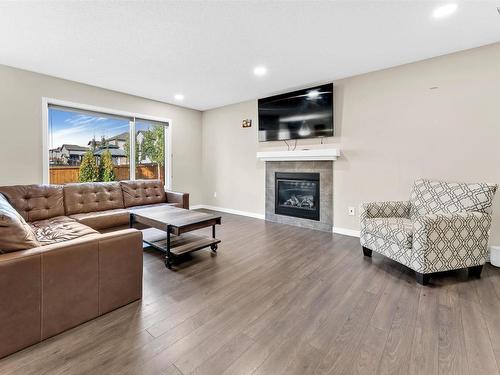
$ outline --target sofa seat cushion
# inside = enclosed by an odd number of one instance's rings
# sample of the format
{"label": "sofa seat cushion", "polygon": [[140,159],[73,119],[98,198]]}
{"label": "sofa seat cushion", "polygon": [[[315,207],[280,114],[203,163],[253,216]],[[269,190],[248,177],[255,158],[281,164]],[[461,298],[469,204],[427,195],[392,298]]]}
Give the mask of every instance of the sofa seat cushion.
{"label": "sofa seat cushion", "polygon": [[4,196],[0,193],[0,254],[14,251],[23,250],[39,246],[39,244],[33,232],[22,216],[13,208]]}
{"label": "sofa seat cushion", "polygon": [[123,193],[123,200],[126,208],[135,206],[162,203],[167,202],[164,187],[160,180],[137,180],[133,181],[120,181]]}
{"label": "sofa seat cushion", "polygon": [[96,230],[98,230],[116,227],[124,226],[129,224],[130,214],[128,210],[124,209],[116,209],[112,210],[102,211],[97,212],[83,213],[72,215],[70,215],[70,218],[74,219],[80,223],[90,227]]}
{"label": "sofa seat cushion", "polygon": [[89,227],[78,222],[74,219],[63,216],[53,218],[29,223],[35,235],[38,242],[42,245],[47,245],[70,240],[93,234],[98,234],[97,231]]}
{"label": "sofa seat cushion", "polygon": [[411,249],[412,245],[413,229],[411,220],[406,218],[398,218],[394,217],[392,218],[374,218],[366,219],[365,226],[365,230],[366,232],[390,242],[397,244],[405,248]]}

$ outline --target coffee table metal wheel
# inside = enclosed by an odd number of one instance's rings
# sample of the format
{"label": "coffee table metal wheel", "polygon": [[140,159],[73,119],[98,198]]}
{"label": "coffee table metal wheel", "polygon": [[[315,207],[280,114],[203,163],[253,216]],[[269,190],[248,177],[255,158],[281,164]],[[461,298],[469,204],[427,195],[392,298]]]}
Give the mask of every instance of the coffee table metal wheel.
{"label": "coffee table metal wheel", "polygon": [[218,248],[218,245],[216,244],[212,244],[210,247],[212,251],[212,252],[216,253]]}
{"label": "coffee table metal wheel", "polygon": [[166,268],[171,269],[172,267],[172,261],[169,257],[165,257],[164,263],[165,263]]}

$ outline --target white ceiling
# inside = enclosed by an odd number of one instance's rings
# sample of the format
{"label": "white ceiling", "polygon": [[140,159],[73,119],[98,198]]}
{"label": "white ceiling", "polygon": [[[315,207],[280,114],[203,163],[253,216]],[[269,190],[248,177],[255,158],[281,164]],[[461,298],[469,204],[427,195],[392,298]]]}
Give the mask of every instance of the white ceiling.
{"label": "white ceiling", "polygon": [[[500,5],[500,0],[459,2],[457,13],[439,20],[431,17],[433,9],[449,1],[346,1],[316,2],[306,1],[284,2],[259,1],[217,2],[168,1],[126,2],[109,1],[55,2],[0,2],[0,64],[8,65],[166,102],[180,104],[174,101],[174,94],[183,93],[185,98],[181,105],[202,110],[260,97],[317,82],[324,82],[500,41],[500,17],[495,8]],[[253,67],[260,64],[268,67],[268,74],[262,78],[253,76]]]}

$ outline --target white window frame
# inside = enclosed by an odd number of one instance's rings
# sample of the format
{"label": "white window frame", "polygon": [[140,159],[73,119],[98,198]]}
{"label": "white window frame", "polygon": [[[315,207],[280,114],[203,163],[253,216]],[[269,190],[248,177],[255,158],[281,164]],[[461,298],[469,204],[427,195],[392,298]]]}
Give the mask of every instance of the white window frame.
{"label": "white window frame", "polygon": [[48,143],[49,135],[49,105],[53,105],[71,108],[78,110],[96,112],[112,115],[133,118],[129,125],[130,137],[130,158],[129,162],[130,170],[130,179],[135,180],[136,165],[135,160],[135,120],[146,120],[169,124],[165,128],[165,166],[167,169],[165,172],[165,190],[172,190],[173,169],[172,171],[172,131],[173,127],[172,120],[168,118],[154,116],[130,112],[84,104],[78,103],[52,98],[42,97],[42,139],[43,147],[42,151],[43,169],[43,183],[48,185],[50,176]]}

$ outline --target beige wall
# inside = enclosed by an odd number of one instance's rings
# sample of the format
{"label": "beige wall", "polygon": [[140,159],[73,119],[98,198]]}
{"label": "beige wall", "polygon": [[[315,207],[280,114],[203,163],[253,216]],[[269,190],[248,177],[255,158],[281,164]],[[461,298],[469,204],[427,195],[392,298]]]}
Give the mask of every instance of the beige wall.
{"label": "beige wall", "polygon": [[[500,183],[500,43],[492,45],[341,80],[335,82],[335,118],[336,136],[325,141],[341,149],[342,155],[334,164],[334,227],[359,230],[358,206],[363,201],[407,199],[412,181],[420,177],[459,181],[480,181]],[[256,161],[256,150],[285,149],[284,144],[276,142],[262,143],[257,142],[257,104],[254,100],[203,112],[203,180],[206,204],[256,213],[264,214],[264,164]],[[500,245],[500,191],[496,199],[491,244]],[[297,147],[322,147],[317,139],[300,141]],[[241,129],[241,120],[249,117],[254,121],[251,129]],[[347,216],[348,206],[356,206],[356,216]],[[217,190],[217,198],[212,197]]]}
{"label": "beige wall", "polygon": [[[257,101],[251,101],[203,112],[202,118],[203,175],[204,195],[204,204],[255,213],[264,214],[265,206],[265,194],[264,190],[265,172],[265,164],[256,160],[255,156],[258,149],[257,134]],[[254,120],[251,128],[241,128],[241,121],[248,118]],[[213,197],[216,192],[218,197]]]}
{"label": "beige wall", "polygon": [[190,192],[192,205],[200,203],[202,194],[201,179],[201,112],[82,84],[0,65],[0,111],[1,115],[0,156],[0,185],[38,183],[43,182],[42,161],[42,97],[46,97],[118,110],[168,118],[172,119],[173,189]]}

